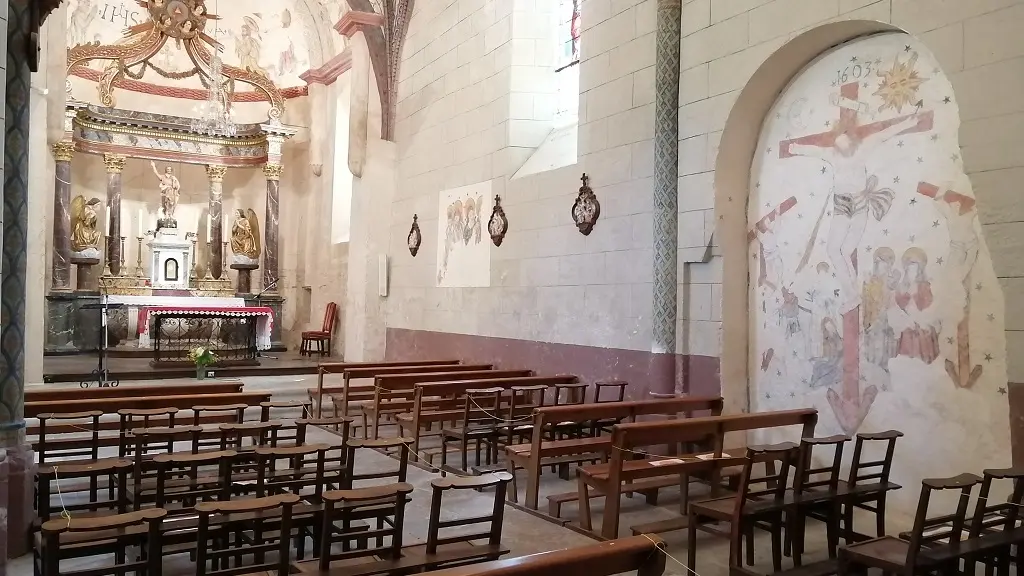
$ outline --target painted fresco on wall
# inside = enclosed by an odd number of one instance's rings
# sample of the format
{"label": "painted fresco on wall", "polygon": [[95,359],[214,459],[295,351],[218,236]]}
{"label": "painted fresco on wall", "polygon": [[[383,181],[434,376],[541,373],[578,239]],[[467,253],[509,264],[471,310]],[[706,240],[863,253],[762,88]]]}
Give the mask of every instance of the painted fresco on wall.
{"label": "painted fresco on wall", "polygon": [[803,406],[817,406],[825,433],[896,429],[906,432],[917,459],[950,453],[1000,455],[1008,466],[1009,445],[1003,296],[979,225],[975,195],[963,168],[958,141],[959,111],[950,82],[926,47],[906,34],[887,34],[851,42],[826,54],[807,67],[783,92],[765,120],[753,166],[748,216],[750,331],[751,410],[764,410]]}
{"label": "painted fresco on wall", "polygon": [[[257,8],[251,3],[228,1],[208,3],[211,12],[221,17],[220,21],[211,21],[206,32],[223,44],[222,58],[225,63],[249,69],[265,75],[281,88],[304,85],[298,76],[310,68],[310,40],[316,36],[307,30],[311,23],[300,21],[300,0],[262,0]],[[70,45],[76,45],[89,42],[98,42],[105,45],[123,42],[125,29],[149,20],[147,11],[132,0],[70,0],[68,10],[68,26]],[[188,88],[202,88],[199,78],[193,76],[179,78],[195,68],[181,46],[171,40],[158,52],[143,75],[141,80],[155,84],[168,84]],[[329,4],[314,3],[318,13],[328,13]],[[101,70],[106,62],[94,61],[89,65]]]}
{"label": "painted fresco on wall", "polygon": [[486,228],[486,220],[491,214],[491,182],[481,183],[441,192],[439,200],[437,270],[437,287],[486,287],[490,285],[490,240]]}

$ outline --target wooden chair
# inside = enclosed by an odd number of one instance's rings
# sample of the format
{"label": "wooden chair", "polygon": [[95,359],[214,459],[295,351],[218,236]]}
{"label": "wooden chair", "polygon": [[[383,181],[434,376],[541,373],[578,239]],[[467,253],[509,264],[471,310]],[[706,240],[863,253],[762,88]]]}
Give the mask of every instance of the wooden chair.
{"label": "wooden chair", "polygon": [[136,510],[151,499],[156,507],[166,509],[170,516],[190,516],[194,514],[193,508],[198,502],[210,500],[230,500],[231,472],[231,461],[238,455],[234,450],[191,454],[174,453],[156,455],[153,460],[157,467],[155,483],[141,483],[133,499]]}
{"label": "wooden chair", "polygon": [[[787,512],[791,530],[787,531],[787,546],[791,546],[794,565],[798,567],[802,565],[802,556],[804,549],[804,537],[807,517],[823,521],[826,525],[826,534],[828,557],[832,559],[836,558],[842,518],[842,504],[845,490],[840,491],[843,448],[850,438],[840,435],[821,438],[801,438],[792,499],[792,505]],[[831,462],[826,458],[827,465],[815,467],[813,463],[814,448],[831,448]]]}
{"label": "wooden chair", "polygon": [[[124,575],[131,571],[144,572],[149,576],[160,576],[162,567],[160,522],[167,513],[160,509],[149,509],[141,511],[93,518],[56,518],[43,523],[41,527],[40,545],[35,547],[33,554],[35,576],[97,576],[108,574]],[[91,567],[87,569],[71,570],[59,566],[62,560],[111,554],[115,557],[113,565],[104,567]],[[125,550],[133,545],[146,552],[141,559],[129,561]]]}
{"label": "wooden chair", "polygon": [[489,465],[497,461],[497,441],[499,434],[499,425],[504,422],[501,412],[504,388],[469,389],[464,397],[464,409],[458,426],[453,428],[443,428],[441,432],[441,470],[447,469],[446,457],[449,440],[458,443],[461,456],[461,472],[469,472],[468,459],[469,442],[475,441],[475,463],[478,467],[481,463],[481,448],[485,445],[487,452],[486,462]]}
{"label": "wooden chair", "polygon": [[[784,505],[788,484],[789,469],[796,463],[798,448],[794,443],[786,442],[772,445],[747,447],[737,495],[690,503],[688,514],[688,565],[693,568],[696,564],[697,530],[728,538],[730,542],[729,567],[741,568],[743,564],[743,537],[747,537],[746,557],[748,565],[754,565],[753,534],[755,528],[770,532],[772,544],[772,559],[775,572],[781,571]],[[729,523],[729,531],[725,532],[704,524],[708,521]],[[762,477],[754,474],[754,465],[764,463],[766,472]]]}
{"label": "wooden chair", "polygon": [[[59,511],[74,512],[74,518],[107,515],[127,512],[128,501],[125,488],[132,462],[126,459],[105,459],[100,461],[84,462],[54,463],[40,466],[37,472],[37,503],[36,510],[41,523],[48,521],[59,508],[50,501],[57,487],[60,496]],[[113,493],[105,500],[99,499],[99,481],[102,477],[112,480]],[[87,493],[86,501],[73,495],[77,493]],[[63,500],[65,496],[70,496],[67,503]],[[87,479],[87,482],[77,483],[82,479]]]}
{"label": "wooden chair", "polygon": [[134,442],[129,432],[136,428],[149,428],[154,427],[154,421],[165,423],[167,427],[175,427],[175,417],[180,409],[173,407],[168,408],[140,409],[125,408],[117,410],[120,421],[119,451],[118,458],[131,457],[134,446]]}
{"label": "wooden chair", "polygon": [[[242,424],[245,419],[245,411],[249,406],[245,404],[227,404],[214,406],[200,405],[192,407],[193,415],[192,426],[200,426],[212,420],[219,420],[216,424],[204,429],[204,433],[199,442],[199,449],[209,448],[216,449],[222,444],[218,432],[222,431],[221,424]],[[218,422],[222,419],[226,421]]]}
{"label": "wooden chair", "polygon": [[[945,573],[959,573],[959,557],[950,549],[960,546],[970,497],[974,487],[982,481],[978,476],[971,474],[963,474],[951,478],[923,480],[913,529],[909,541],[887,535],[841,547],[838,552],[838,575],[843,576],[853,573],[861,573],[870,568],[877,568],[886,573],[912,576],[920,574]],[[928,515],[929,503],[934,492],[959,491],[959,498],[956,510],[951,516],[950,529],[946,536],[950,543],[944,546],[928,547],[928,537],[923,533],[930,522]]]}
{"label": "wooden chair", "polygon": [[[896,429],[877,433],[859,433],[856,437],[849,479],[840,489],[845,491],[844,501],[843,524],[844,539],[848,542],[866,539],[870,537],[860,535],[854,531],[853,508],[859,508],[875,514],[876,522],[876,537],[885,536],[886,496],[889,491],[900,489],[900,485],[889,481],[896,442],[904,434]],[[884,455],[881,459],[867,460],[869,452],[876,452],[884,447]]]}
{"label": "wooden chair", "polygon": [[[594,388],[593,403],[610,402],[621,402],[625,400],[625,392],[629,383],[621,380],[596,381]],[[616,424],[622,422],[621,418],[597,420],[592,423],[591,428],[591,435],[596,436],[603,432],[609,432],[611,427]],[[602,393],[606,390],[610,390],[610,393]]]}
{"label": "wooden chair", "polygon": [[549,385],[536,385],[532,386],[513,386],[510,390],[508,409],[508,416],[505,423],[498,429],[503,432],[505,446],[527,441],[531,438],[533,430],[532,422],[532,410],[545,407],[545,396]]}
{"label": "wooden chair", "polygon": [[[407,477],[410,438],[395,438],[391,439],[369,440],[353,439],[346,445],[346,470],[342,477],[342,489],[354,489],[356,482],[384,479],[390,479],[394,482],[401,483],[405,482]],[[384,451],[391,451],[391,455],[398,458],[398,469],[384,470],[379,470],[368,472],[356,472],[356,457],[360,449],[372,449]]]}
{"label": "wooden chair", "polygon": [[[229,576],[275,570],[280,575],[288,575],[290,562],[289,538],[293,508],[300,500],[296,494],[283,494],[274,496],[218,502],[206,502],[198,504],[195,509],[199,516],[198,523],[196,558],[196,576],[216,575]],[[266,561],[267,552],[277,552],[277,558],[271,562]],[[243,564],[243,557],[253,555],[253,564]],[[235,558],[235,567],[229,567],[230,558]]]}
{"label": "wooden chair", "polygon": [[314,355],[310,345],[314,343],[317,345],[317,353],[321,356],[330,356],[331,352],[333,333],[337,316],[337,304],[334,302],[329,302],[326,308],[322,329],[318,331],[304,331],[301,335],[300,355]]}
{"label": "wooden chair", "polygon": [[39,464],[47,463],[47,458],[64,461],[74,459],[84,461],[98,460],[101,411],[94,410],[74,413],[45,413],[38,416],[39,424],[38,443],[36,449]]}
{"label": "wooden chair", "polygon": [[[423,555],[422,562],[427,571],[479,562],[496,560],[510,551],[501,546],[501,538],[506,490],[511,477],[506,471],[474,477],[462,477],[450,476],[431,481],[432,495],[427,541],[425,545],[405,548],[402,555],[411,556]],[[494,487],[494,500],[491,512],[480,516],[456,518],[442,520],[443,498],[445,492],[453,490],[481,490]],[[457,534],[442,535],[442,530],[468,526],[487,523],[486,530],[471,532],[461,529],[456,530]],[[486,540],[485,545],[472,545],[473,541]]]}
{"label": "wooden chair", "polygon": [[[401,558],[405,508],[413,488],[410,484],[401,482],[392,484],[349,490],[328,491],[323,494],[324,507],[318,540],[319,546],[319,558],[317,565],[321,573],[329,571],[333,562],[352,564],[353,559],[374,558],[396,564]],[[334,544],[340,544],[343,549],[340,553],[334,551]],[[359,574],[358,569],[367,565],[353,566],[353,574]],[[375,526],[367,531],[363,522],[369,522]],[[309,572],[312,563],[299,567]],[[382,573],[372,569],[369,573]],[[375,541],[375,546],[370,545],[370,540]]]}

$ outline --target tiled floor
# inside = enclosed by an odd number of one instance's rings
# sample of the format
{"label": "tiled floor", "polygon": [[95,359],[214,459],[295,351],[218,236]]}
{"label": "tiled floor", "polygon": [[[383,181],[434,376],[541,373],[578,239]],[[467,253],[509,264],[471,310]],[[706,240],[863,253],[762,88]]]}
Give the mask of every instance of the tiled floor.
{"label": "tiled floor", "polygon": [[[510,506],[506,507],[502,542],[512,550],[511,556],[520,556],[539,552],[594,544],[594,540],[566,526],[575,524],[577,509],[574,502],[563,506],[562,517],[558,519],[543,518]],[[682,576],[727,576],[728,545],[726,541],[706,535],[699,535],[697,563],[692,572],[682,564],[686,559],[686,532],[680,531],[661,535],[667,543],[667,573]],[[405,543],[419,543],[425,540],[431,492],[429,483],[439,475],[419,468],[410,467],[409,481],[415,488],[411,502],[407,509]],[[658,506],[648,505],[642,497],[623,498],[621,508],[620,536],[631,535],[630,526],[678,516],[678,490],[662,490]],[[316,385],[316,376],[242,378],[247,389],[273,390],[275,399],[305,398],[305,389]],[[492,492],[446,493],[445,507],[455,516],[482,514],[493,505]],[[542,478],[540,506],[546,511],[545,495],[576,490],[576,482],[562,480],[547,470]],[[820,526],[811,525],[809,529],[806,562],[824,557],[824,533]],[[365,470],[392,468],[395,462],[383,454],[368,451],[359,455],[358,469]],[[185,555],[166,557],[164,573],[170,576],[193,574],[195,569]],[[771,572],[768,537],[759,534],[756,539],[756,558],[760,572]],[[32,573],[31,556],[26,556],[9,562],[6,573],[16,576],[28,576]],[[603,498],[592,501],[594,527],[600,527]],[[312,440],[329,439],[330,433],[317,430]],[[870,519],[860,518],[857,525],[866,526]],[[520,474],[521,497],[525,480]],[[895,530],[903,526],[891,526]]]}

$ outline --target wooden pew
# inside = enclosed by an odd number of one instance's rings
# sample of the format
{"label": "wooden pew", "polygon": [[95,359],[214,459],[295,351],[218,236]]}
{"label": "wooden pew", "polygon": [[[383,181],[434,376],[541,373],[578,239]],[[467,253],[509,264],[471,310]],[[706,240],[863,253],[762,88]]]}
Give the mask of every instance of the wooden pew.
{"label": "wooden pew", "polygon": [[414,394],[414,388],[417,383],[440,382],[456,380],[478,380],[530,376],[534,375],[532,370],[478,370],[459,372],[435,372],[377,376],[374,381],[374,396],[372,405],[361,406],[364,422],[364,436],[369,418],[373,417],[372,430],[372,438],[378,438],[380,419],[382,413],[396,414],[412,410],[413,403],[410,397]]}
{"label": "wooden pew", "polygon": [[[507,390],[518,386],[552,386],[556,384],[570,384],[579,382],[578,377],[573,375],[558,375],[554,376],[532,376],[497,378],[489,378],[474,380],[456,380],[437,382],[421,382],[414,385],[411,412],[395,415],[399,428],[399,435],[413,438],[413,451],[418,455],[422,427],[457,419],[464,413],[460,408],[447,409],[436,409],[436,403],[432,405],[427,399],[434,398],[459,398],[465,395],[467,390],[486,388],[502,388]],[[408,435],[405,428],[409,429]]]}
{"label": "wooden pew", "polygon": [[[687,489],[689,477],[696,474],[709,476],[713,490],[719,486],[719,475],[724,468],[741,465],[744,460],[738,449],[735,454],[725,451],[725,437],[729,433],[796,426],[800,426],[800,437],[813,437],[818,412],[812,408],[722,416],[701,417],[681,420],[619,424],[613,427],[610,460],[605,464],[580,467],[578,477],[581,525],[585,529],[590,530],[589,487],[606,496],[601,533],[602,538],[617,538],[621,494],[640,481],[659,478],[679,483],[681,492],[681,517],[634,527],[634,533],[662,532],[684,528],[686,524]],[[635,459],[634,453],[653,446],[675,445],[679,443],[700,443],[711,439],[712,450],[699,454],[690,454],[663,458]]]}
{"label": "wooden pew", "polygon": [[411,366],[413,365],[430,366],[456,365],[460,364],[460,360],[417,360],[415,361],[398,361],[366,362],[338,362],[320,363],[318,366],[318,381],[316,392],[317,417],[321,417],[321,406],[324,384],[324,374],[330,374],[341,373],[348,368],[361,368]]}
{"label": "wooden pew", "polygon": [[[637,416],[660,415],[672,416],[683,414],[688,417],[695,412],[707,412],[713,415],[720,415],[723,405],[722,397],[683,397],[677,398],[618,402],[607,402],[546,407],[535,410],[532,424],[534,432],[530,443],[506,447],[508,471],[514,475],[516,468],[526,468],[527,474],[526,507],[537,509],[541,468],[546,465],[593,460],[606,454],[611,448],[611,439],[607,436],[558,440],[544,440],[542,433],[536,433],[551,425],[566,422],[587,423],[612,419],[635,420]],[[517,490],[514,482],[510,495],[512,502],[517,501]]]}
{"label": "wooden pew", "polygon": [[335,401],[335,406],[341,405],[342,411],[341,416],[347,416],[350,401],[372,400],[374,388],[372,384],[362,385],[353,385],[351,380],[372,379],[378,376],[432,372],[442,370],[448,372],[456,372],[486,370],[492,369],[492,364],[475,364],[469,365],[459,364],[442,366],[428,365],[370,367],[353,367],[339,370],[343,377],[343,382],[341,386],[327,386],[320,388],[307,390],[312,400],[316,394],[323,394],[331,396],[340,396],[340,402]]}
{"label": "wooden pew", "polygon": [[665,570],[666,556],[662,550],[664,542],[656,536],[636,536],[590,545],[547,552],[526,556],[428,572],[429,576],[476,576],[480,574],[491,576],[609,576],[617,574],[637,572],[637,576],[660,576]]}
{"label": "wooden pew", "polygon": [[270,401],[271,392],[241,392],[222,394],[139,396],[116,398],[103,398],[57,401],[25,402],[25,417],[29,418],[36,417],[40,414],[58,412],[75,412],[91,410],[99,410],[106,414],[112,414],[121,409],[139,409],[170,408],[189,409],[198,404],[210,406],[228,404],[244,404],[255,407],[262,402]]}
{"label": "wooden pew", "polygon": [[142,396],[196,395],[209,394],[237,393],[243,391],[243,384],[241,380],[233,379],[210,381],[195,381],[190,383],[151,385],[128,385],[115,387],[93,388],[55,388],[51,386],[29,387],[25,392],[24,402],[59,401],[106,398],[118,398]]}

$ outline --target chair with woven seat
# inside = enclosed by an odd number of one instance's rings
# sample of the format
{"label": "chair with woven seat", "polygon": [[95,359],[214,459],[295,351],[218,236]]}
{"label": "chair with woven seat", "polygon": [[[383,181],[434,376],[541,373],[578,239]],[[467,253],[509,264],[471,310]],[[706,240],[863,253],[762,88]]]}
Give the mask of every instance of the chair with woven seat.
{"label": "chair with woven seat", "polygon": [[[864,573],[870,568],[880,569],[885,573],[912,576],[919,574],[948,573],[959,573],[959,558],[954,548],[960,546],[966,523],[966,515],[973,488],[983,480],[975,474],[962,474],[955,477],[923,480],[913,529],[908,540],[890,536],[883,536],[841,547],[838,552],[838,576],[856,573]],[[934,522],[928,516],[929,504],[934,492],[959,492],[956,510],[951,516],[949,531],[944,534],[949,543],[945,545],[937,545],[934,537],[926,534],[926,528]]]}
{"label": "chair with woven seat", "polygon": [[301,337],[300,355],[306,355],[313,356],[313,351],[310,346],[315,343],[317,347],[317,353],[321,356],[330,356],[334,329],[337,317],[337,304],[333,302],[329,302],[326,309],[322,329],[318,331],[308,331],[302,332]]}
{"label": "chair with woven seat", "polygon": [[[149,576],[160,576],[162,567],[161,546],[161,523],[167,512],[157,507],[144,510],[100,517],[74,518],[54,518],[42,524],[41,533],[33,553],[34,575],[41,576],[75,575],[92,576],[110,574],[145,573]],[[60,561],[110,555],[114,557],[113,565],[96,567],[91,561],[86,569],[68,566],[61,567]],[[129,559],[127,551],[130,547],[138,547],[143,553],[139,560]]]}
{"label": "chair with woven seat", "polygon": [[[743,538],[747,538],[746,557],[748,565],[754,565],[753,532],[755,528],[770,532],[772,541],[772,560],[775,573],[781,571],[782,544],[784,521],[785,500],[790,469],[795,467],[798,459],[798,446],[790,441],[778,444],[748,447],[737,494],[690,503],[688,514],[688,567],[696,566],[697,530],[727,538],[730,542],[729,569],[743,567]],[[765,474],[760,476],[754,474],[754,465],[764,463]],[[708,521],[716,523],[729,523],[728,531],[709,525]]]}

